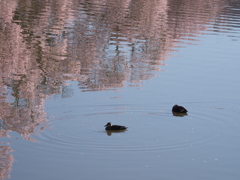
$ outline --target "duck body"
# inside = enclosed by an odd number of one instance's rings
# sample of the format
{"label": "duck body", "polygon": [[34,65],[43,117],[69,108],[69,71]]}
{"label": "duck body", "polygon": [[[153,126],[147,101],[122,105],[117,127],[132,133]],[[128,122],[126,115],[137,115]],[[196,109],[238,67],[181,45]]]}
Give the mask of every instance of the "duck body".
{"label": "duck body", "polygon": [[105,130],[116,130],[114,131],[119,130],[125,130],[128,128],[125,126],[117,125],[113,125],[109,122],[104,126],[106,127]]}
{"label": "duck body", "polygon": [[188,112],[184,107],[176,105],[174,105],[172,109],[173,112],[180,113],[187,113]]}

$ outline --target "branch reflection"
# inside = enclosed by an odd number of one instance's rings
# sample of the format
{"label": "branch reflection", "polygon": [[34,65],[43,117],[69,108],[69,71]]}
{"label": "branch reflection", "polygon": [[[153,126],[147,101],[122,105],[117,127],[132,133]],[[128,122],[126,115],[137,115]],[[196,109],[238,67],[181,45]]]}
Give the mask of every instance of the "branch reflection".
{"label": "branch reflection", "polygon": [[[1,137],[8,137],[8,132],[13,131],[19,133],[24,139],[35,141],[31,136],[37,126],[47,121],[44,105],[47,98],[55,94],[61,94],[62,98],[72,97],[73,90],[67,85],[66,81],[77,81],[81,91],[99,91],[123,87],[126,82],[137,83],[150,79],[155,75],[156,71],[160,71],[171,52],[176,50],[177,44],[196,42],[199,34],[207,28],[207,24],[217,17],[225,13],[223,7],[227,6],[231,1],[225,0],[210,0],[197,2],[189,0],[165,0],[161,1],[155,0],[150,1],[142,0],[110,0],[106,1],[91,0],[87,2],[75,0],[41,1],[31,1],[21,0],[17,1],[1,0],[0,5],[1,9],[0,16],[0,47],[1,57],[0,68],[1,72],[0,85],[0,117],[2,121],[0,133]],[[13,158],[9,153],[11,149],[7,146],[1,146],[0,155],[4,162],[0,171],[0,179],[9,178],[6,174],[10,171]]]}

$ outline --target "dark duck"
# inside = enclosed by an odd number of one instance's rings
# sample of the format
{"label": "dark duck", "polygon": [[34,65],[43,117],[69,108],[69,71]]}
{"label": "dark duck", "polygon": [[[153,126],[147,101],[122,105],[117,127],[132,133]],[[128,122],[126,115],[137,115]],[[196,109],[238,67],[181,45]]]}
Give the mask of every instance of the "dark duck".
{"label": "dark duck", "polygon": [[188,112],[184,107],[176,105],[174,105],[172,109],[172,112],[179,113],[187,113]]}
{"label": "dark duck", "polygon": [[111,122],[109,122],[104,126],[106,127],[105,130],[125,130],[128,128],[126,126],[116,125],[112,125]]}

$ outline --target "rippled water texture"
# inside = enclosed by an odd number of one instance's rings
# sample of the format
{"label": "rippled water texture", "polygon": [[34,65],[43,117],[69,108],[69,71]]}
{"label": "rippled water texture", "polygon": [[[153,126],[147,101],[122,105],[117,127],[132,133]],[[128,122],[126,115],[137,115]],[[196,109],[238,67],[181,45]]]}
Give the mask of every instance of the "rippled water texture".
{"label": "rippled water texture", "polygon": [[[0,179],[26,180],[31,179],[84,179],[88,180],[103,179],[127,179],[206,180],[238,180],[240,176],[240,146],[239,142],[240,116],[239,92],[240,62],[240,4],[238,0],[206,0],[202,1],[182,0],[110,0],[106,1],[88,0],[49,1],[3,0],[0,3],[0,66],[1,70],[0,87],[0,135],[1,139],[0,154]],[[127,126],[128,130],[119,132],[105,131],[104,125],[108,122]],[[189,109],[187,114],[172,114],[172,107],[176,103]]]}

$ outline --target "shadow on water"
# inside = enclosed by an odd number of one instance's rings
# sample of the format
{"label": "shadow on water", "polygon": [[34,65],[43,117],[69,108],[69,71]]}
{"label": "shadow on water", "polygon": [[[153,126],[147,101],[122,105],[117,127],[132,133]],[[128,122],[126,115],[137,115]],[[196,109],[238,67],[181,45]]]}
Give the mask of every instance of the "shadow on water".
{"label": "shadow on water", "polygon": [[172,111],[173,116],[183,117],[189,115],[186,113],[180,113],[174,112]]}
{"label": "shadow on water", "polygon": [[115,133],[122,133],[128,130],[106,130],[107,135],[110,136]]}

